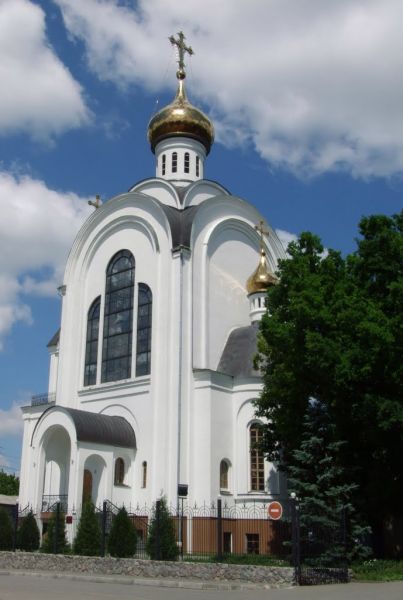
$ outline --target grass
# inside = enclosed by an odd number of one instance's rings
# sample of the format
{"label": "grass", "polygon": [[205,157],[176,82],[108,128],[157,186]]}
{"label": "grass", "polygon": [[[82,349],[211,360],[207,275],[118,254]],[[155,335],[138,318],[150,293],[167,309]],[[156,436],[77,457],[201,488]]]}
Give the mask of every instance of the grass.
{"label": "grass", "polygon": [[403,580],[403,560],[391,560],[371,559],[363,562],[354,564],[352,565],[353,579],[359,581],[399,581]]}

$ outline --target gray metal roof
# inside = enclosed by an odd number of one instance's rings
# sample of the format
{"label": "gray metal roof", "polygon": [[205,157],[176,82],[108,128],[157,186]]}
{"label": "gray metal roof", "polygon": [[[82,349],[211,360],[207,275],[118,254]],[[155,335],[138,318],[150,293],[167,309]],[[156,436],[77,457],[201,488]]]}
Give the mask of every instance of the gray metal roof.
{"label": "gray metal roof", "polygon": [[48,343],[47,346],[48,347],[56,346],[58,344],[60,337],[60,327],[52,337]]}
{"label": "gray metal roof", "polygon": [[162,204],[161,202],[157,201],[160,205],[166,216],[170,225],[172,241],[172,249],[174,250],[180,247],[190,248],[191,231],[194,218],[199,207],[198,205],[188,207],[184,209],[180,209]]}
{"label": "gray metal roof", "polygon": [[238,328],[232,331],[228,338],[218,366],[217,371],[236,377],[261,377],[260,372],[254,369],[253,360],[257,352],[257,335],[259,327],[258,322],[251,325]]}
{"label": "gray metal roof", "polygon": [[98,443],[114,446],[136,449],[136,440],[134,432],[127,420],[122,417],[99,414],[81,410],[63,407],[71,416],[75,425],[77,437],[78,441]]}

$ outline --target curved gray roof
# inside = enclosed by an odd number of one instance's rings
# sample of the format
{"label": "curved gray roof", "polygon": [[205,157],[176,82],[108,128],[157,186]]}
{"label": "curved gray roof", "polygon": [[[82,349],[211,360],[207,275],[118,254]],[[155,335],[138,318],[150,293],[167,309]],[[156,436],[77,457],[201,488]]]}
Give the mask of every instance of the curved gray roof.
{"label": "curved gray roof", "polygon": [[136,438],[132,427],[125,418],[118,416],[112,416],[76,409],[56,405],[49,408],[42,414],[35,428],[48,412],[61,409],[70,415],[74,423],[78,441],[96,443],[126,448],[136,449]]}
{"label": "curved gray roof", "polygon": [[70,414],[74,422],[78,441],[98,443],[121,447],[136,449],[136,440],[134,432],[127,420],[119,416],[112,416],[94,413],[86,411],[64,407],[64,410]]}
{"label": "curved gray roof", "polygon": [[218,366],[217,371],[236,377],[261,377],[260,372],[254,369],[253,360],[257,352],[257,336],[259,328],[258,323],[254,323],[251,325],[238,328],[232,331],[228,338]]}

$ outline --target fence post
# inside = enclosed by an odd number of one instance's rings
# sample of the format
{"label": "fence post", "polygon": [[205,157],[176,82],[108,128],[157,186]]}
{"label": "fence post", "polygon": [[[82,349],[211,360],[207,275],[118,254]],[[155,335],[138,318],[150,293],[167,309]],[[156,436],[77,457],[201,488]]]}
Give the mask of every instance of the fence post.
{"label": "fence post", "polygon": [[17,502],[16,504],[13,508],[13,518],[14,516],[13,523],[14,527],[13,536],[13,551],[15,551],[17,546],[17,535],[18,523],[19,509],[19,505]]}
{"label": "fence post", "polygon": [[222,532],[222,499],[219,498],[217,501],[217,560],[222,562],[223,558],[223,548],[222,543],[223,539]]}
{"label": "fence post", "polygon": [[56,507],[56,517],[54,535],[53,546],[54,554],[58,554],[58,539],[59,535],[60,517],[60,502],[57,502]]}
{"label": "fence post", "polygon": [[291,501],[290,499],[291,507],[292,533],[292,562],[294,569],[295,577],[297,584],[300,584],[301,575],[300,552],[300,519],[298,502],[295,494],[291,496]]}
{"label": "fence post", "polygon": [[156,503],[156,534],[155,538],[156,548],[156,560],[161,560],[161,541],[160,522],[161,504],[161,500],[157,500]]}
{"label": "fence post", "polygon": [[101,550],[101,556],[105,556],[106,550],[106,532],[107,510],[107,503],[104,499],[103,503],[102,512],[102,529]]}

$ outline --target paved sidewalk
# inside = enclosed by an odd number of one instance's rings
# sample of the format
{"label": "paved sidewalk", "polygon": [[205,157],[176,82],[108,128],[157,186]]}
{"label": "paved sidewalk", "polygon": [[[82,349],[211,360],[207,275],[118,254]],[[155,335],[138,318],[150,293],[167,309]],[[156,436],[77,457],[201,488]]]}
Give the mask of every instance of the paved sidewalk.
{"label": "paved sidewalk", "polygon": [[203,588],[201,582],[192,581],[146,580],[138,580],[126,577],[100,577],[45,573],[0,572],[0,600],[83,600],[154,600],[244,600],[247,596],[248,600],[403,600],[403,582],[379,583],[358,583],[308,587],[273,589],[258,589],[251,586],[237,587],[222,587],[227,584],[211,582]]}

